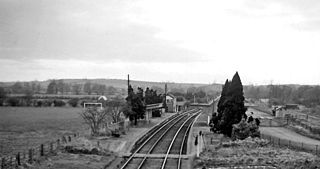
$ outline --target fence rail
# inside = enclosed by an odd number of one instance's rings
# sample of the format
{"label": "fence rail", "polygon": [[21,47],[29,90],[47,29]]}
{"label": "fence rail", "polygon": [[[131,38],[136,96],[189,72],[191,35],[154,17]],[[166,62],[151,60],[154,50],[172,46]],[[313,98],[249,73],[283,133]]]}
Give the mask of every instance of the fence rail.
{"label": "fence rail", "polygon": [[41,157],[53,154],[60,148],[62,144],[66,144],[70,142],[75,138],[79,136],[79,134],[74,134],[70,135],[65,135],[58,139],[57,140],[44,143],[36,147],[32,148],[27,151],[19,152],[15,155],[5,156],[7,157],[1,157],[0,165],[1,163],[1,169],[5,169],[18,168],[16,167],[23,165],[21,164],[27,163],[31,164]]}

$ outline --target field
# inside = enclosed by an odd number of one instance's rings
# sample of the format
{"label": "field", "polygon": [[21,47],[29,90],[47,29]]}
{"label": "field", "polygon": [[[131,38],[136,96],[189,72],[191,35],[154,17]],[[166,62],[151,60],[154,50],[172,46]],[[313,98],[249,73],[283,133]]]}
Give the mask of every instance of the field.
{"label": "field", "polygon": [[74,132],[84,133],[88,131],[88,128],[84,124],[79,114],[83,110],[80,108],[65,108],[47,107],[43,108],[25,107],[0,107],[0,156],[24,151],[31,147],[38,146],[42,143],[55,140],[61,137],[62,135],[67,134],[76,133]]}

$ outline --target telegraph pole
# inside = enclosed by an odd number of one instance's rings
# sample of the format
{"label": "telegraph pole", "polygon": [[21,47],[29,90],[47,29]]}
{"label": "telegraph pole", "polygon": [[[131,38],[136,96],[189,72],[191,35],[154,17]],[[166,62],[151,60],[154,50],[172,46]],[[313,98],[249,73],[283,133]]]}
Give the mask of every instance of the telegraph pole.
{"label": "telegraph pole", "polygon": [[165,82],[165,87],[164,100],[164,105],[163,105],[165,109],[165,112],[167,112],[166,98],[167,94],[167,85]]}

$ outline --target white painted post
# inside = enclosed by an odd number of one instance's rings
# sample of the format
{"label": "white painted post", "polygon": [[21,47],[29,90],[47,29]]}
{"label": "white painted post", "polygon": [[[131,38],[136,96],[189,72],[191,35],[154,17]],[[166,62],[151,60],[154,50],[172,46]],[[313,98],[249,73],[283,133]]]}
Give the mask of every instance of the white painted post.
{"label": "white painted post", "polygon": [[199,146],[200,142],[197,146],[197,156],[198,158],[200,153],[199,150],[200,152],[199,148],[200,144]]}

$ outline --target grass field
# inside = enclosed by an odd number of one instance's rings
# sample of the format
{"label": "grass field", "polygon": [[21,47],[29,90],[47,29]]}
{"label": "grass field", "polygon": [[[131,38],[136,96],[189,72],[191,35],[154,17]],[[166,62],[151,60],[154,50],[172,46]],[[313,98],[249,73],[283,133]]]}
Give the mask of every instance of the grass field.
{"label": "grass field", "polygon": [[59,138],[65,134],[69,134],[77,132],[82,133],[87,132],[88,128],[84,124],[79,114],[82,111],[81,108],[62,108],[48,107],[44,108],[24,107],[0,107],[0,156],[24,151],[31,147],[38,146],[42,143],[55,140]]}

